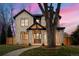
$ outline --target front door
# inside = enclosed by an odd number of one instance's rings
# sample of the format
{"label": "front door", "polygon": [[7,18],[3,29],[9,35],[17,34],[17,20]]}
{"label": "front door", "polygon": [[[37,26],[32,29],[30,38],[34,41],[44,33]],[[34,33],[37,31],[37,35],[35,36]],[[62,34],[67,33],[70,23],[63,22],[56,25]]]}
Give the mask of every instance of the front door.
{"label": "front door", "polygon": [[33,30],[33,43],[39,45],[37,44],[41,44],[41,31],[39,30]]}

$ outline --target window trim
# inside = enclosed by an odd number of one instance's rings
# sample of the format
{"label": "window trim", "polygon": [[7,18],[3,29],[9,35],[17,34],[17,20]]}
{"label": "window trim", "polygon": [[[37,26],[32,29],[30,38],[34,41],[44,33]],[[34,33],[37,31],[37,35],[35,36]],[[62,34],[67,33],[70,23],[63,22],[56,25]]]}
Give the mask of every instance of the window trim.
{"label": "window trim", "polygon": [[[42,39],[42,34],[41,34],[41,31],[38,30],[37,31],[35,30],[33,31],[33,39],[37,39],[37,37],[39,37],[38,39]],[[40,34],[37,36],[37,34]],[[38,31],[39,31],[39,32]]]}
{"label": "window trim", "polygon": [[28,18],[24,19],[28,21],[27,22],[28,24],[26,25],[25,24],[25,20],[24,22],[24,26],[28,26],[29,26],[29,21]]}
{"label": "window trim", "polygon": [[[23,27],[29,26],[29,18],[22,18],[20,20],[20,26]],[[28,23],[27,21],[28,25],[25,25],[25,20],[27,19]],[[21,21],[24,20],[24,26],[21,25],[23,23]]]}
{"label": "window trim", "polygon": [[[26,44],[23,42],[23,40],[27,40],[28,41],[27,44],[31,43],[29,42],[29,33],[24,31],[21,31],[20,34],[20,38],[22,41],[22,44]],[[22,35],[24,35],[27,34],[27,39],[23,39]]]}
{"label": "window trim", "polygon": [[[29,39],[29,33],[24,31],[21,31],[20,33],[20,37],[23,41],[23,36],[21,36],[27,34],[28,39],[27,40]],[[25,40],[25,39],[24,38],[24,40]]]}
{"label": "window trim", "polygon": [[20,27],[21,25],[23,28],[25,25],[25,24],[23,26],[22,25],[22,21],[23,20],[24,22],[23,23],[25,23],[25,19],[24,21],[23,19],[21,19],[20,22]]}

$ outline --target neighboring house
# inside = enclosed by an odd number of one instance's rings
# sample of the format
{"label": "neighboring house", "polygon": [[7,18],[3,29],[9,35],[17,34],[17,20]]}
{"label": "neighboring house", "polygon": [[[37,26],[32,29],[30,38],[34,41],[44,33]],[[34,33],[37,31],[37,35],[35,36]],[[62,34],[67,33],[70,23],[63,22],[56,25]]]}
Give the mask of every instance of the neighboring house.
{"label": "neighboring house", "polygon": [[[28,12],[29,11],[23,10],[22,11],[18,13],[18,14],[14,16],[16,27],[15,26],[16,30],[15,36],[16,44],[23,44],[30,45],[28,44],[35,45],[40,45],[45,44],[43,45],[48,45],[47,41],[47,37],[46,28],[45,17],[42,15],[33,15]],[[64,31],[64,27],[57,27],[56,34],[56,45],[58,45],[58,46],[62,44],[63,43],[64,35],[63,36]]]}

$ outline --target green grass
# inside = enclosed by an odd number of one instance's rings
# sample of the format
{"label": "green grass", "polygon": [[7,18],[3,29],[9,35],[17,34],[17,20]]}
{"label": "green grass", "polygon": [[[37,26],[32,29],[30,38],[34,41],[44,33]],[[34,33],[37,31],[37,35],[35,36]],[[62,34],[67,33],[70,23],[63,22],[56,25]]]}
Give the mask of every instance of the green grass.
{"label": "green grass", "polygon": [[0,45],[0,56],[5,54],[11,51],[18,49],[23,48],[23,46],[15,45]]}
{"label": "green grass", "polygon": [[75,48],[67,47],[63,47],[56,49],[50,49],[39,47],[41,48],[37,48],[26,51],[21,54],[21,56],[79,56],[79,48]]}

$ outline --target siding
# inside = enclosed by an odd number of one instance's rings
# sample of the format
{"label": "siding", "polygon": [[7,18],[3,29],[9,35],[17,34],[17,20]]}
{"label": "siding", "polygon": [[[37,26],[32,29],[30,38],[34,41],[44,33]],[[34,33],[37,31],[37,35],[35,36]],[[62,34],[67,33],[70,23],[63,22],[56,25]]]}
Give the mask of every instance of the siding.
{"label": "siding", "polygon": [[56,45],[58,46],[62,45],[64,38],[63,32],[64,34],[64,32],[60,30],[58,30],[60,31],[56,30]]}
{"label": "siding", "polygon": [[[21,39],[20,36],[20,32],[22,31],[26,32],[26,29],[33,24],[33,17],[28,14],[29,13],[24,12],[22,13],[16,17],[15,21],[17,22],[15,22],[16,26],[16,41],[17,43],[15,44],[23,44]],[[22,27],[20,23],[21,23],[21,19],[20,21],[21,18],[28,18],[30,20],[28,21],[29,23],[28,22],[29,26]]]}

